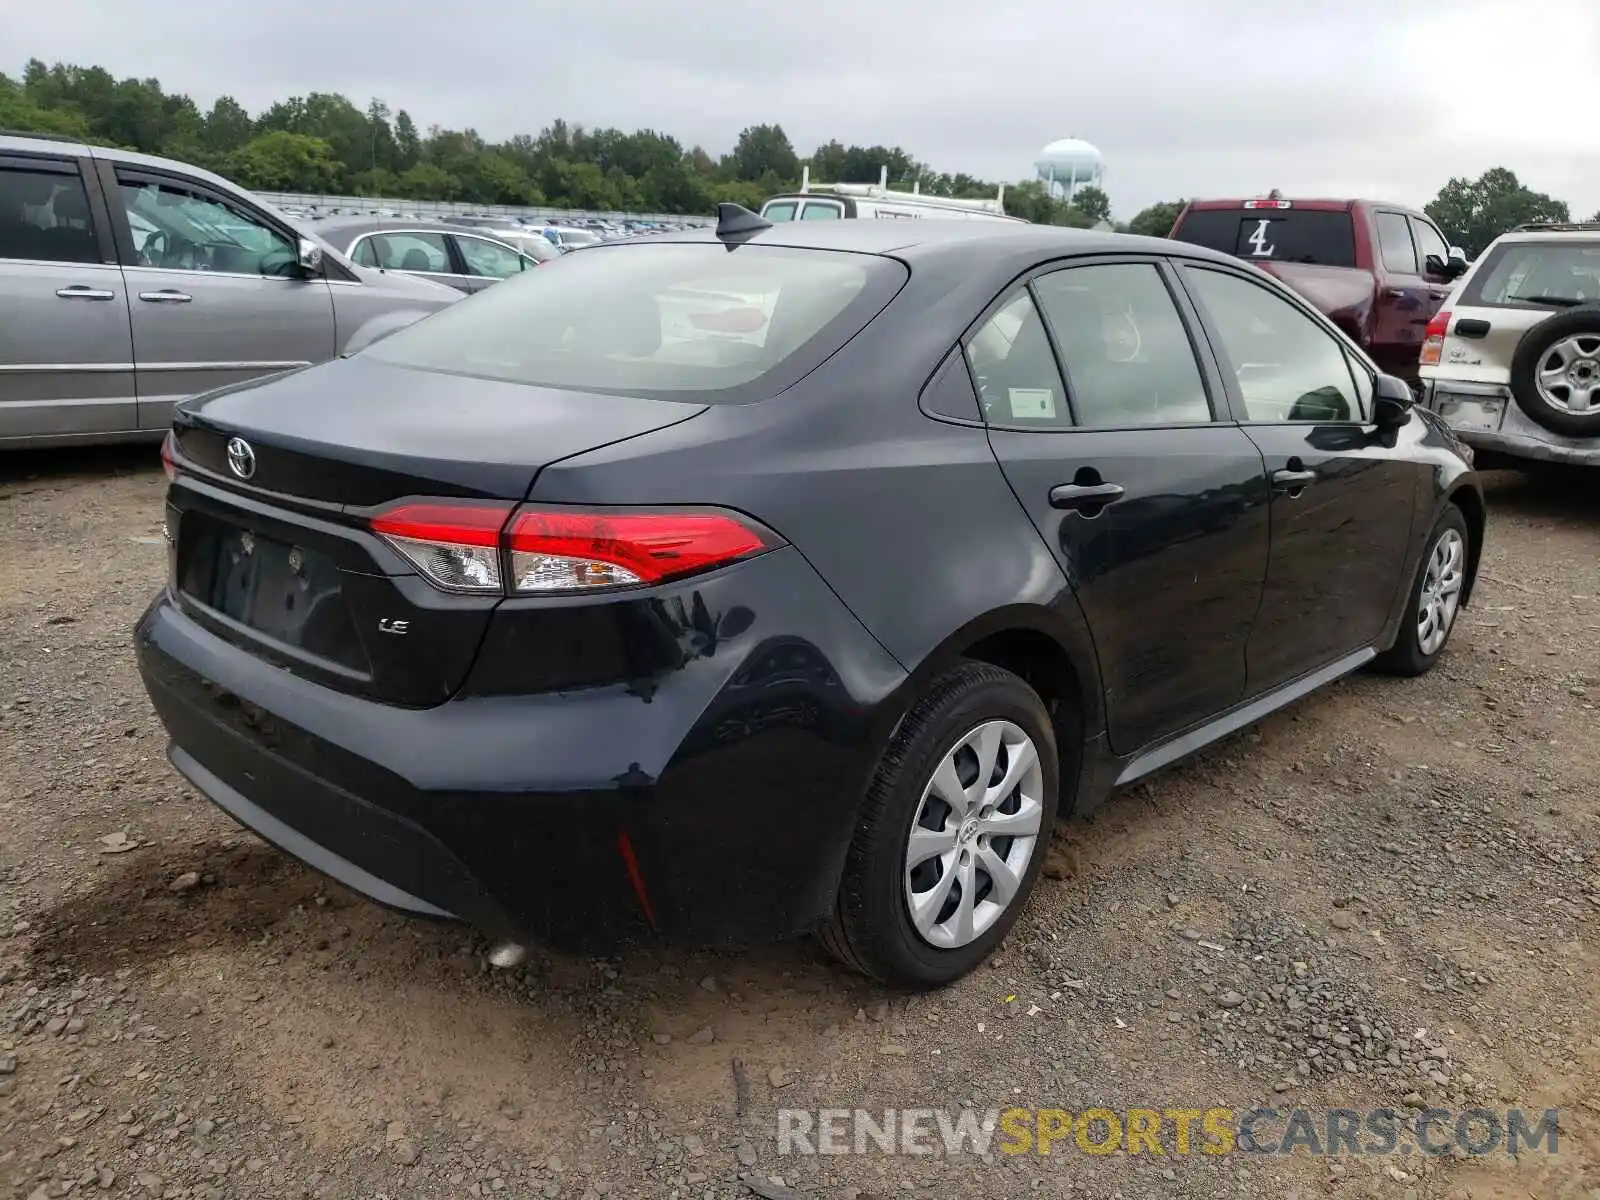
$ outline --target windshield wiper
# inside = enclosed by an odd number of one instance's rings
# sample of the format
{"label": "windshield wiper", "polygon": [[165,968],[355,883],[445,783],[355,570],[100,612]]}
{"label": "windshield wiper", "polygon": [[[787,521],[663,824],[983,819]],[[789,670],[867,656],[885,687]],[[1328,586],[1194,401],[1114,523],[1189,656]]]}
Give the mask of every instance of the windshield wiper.
{"label": "windshield wiper", "polygon": [[1589,300],[1572,297],[1540,296],[1522,296],[1514,295],[1507,298],[1513,302],[1566,308],[1582,306],[1596,302]]}

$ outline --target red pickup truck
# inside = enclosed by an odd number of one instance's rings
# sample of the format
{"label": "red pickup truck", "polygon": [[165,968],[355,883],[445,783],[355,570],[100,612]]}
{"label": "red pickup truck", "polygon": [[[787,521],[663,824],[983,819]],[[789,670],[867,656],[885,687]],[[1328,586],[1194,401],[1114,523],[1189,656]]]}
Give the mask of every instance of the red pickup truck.
{"label": "red pickup truck", "polygon": [[1238,256],[1278,278],[1301,294],[1355,339],[1383,370],[1415,382],[1426,328],[1448,293],[1451,282],[1465,272],[1468,263],[1462,251],[1451,246],[1430,217],[1399,205],[1361,200],[1286,199],[1274,191],[1264,198],[1190,201],[1179,215],[1168,236]]}

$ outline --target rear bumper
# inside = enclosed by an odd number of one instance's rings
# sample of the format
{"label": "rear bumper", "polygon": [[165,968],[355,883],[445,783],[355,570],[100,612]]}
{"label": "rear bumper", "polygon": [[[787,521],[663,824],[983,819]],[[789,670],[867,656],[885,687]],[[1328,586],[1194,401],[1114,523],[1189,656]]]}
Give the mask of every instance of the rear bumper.
{"label": "rear bumper", "polygon": [[734,587],[748,605],[753,575],[767,601],[748,631],[696,656],[666,676],[554,695],[462,697],[429,709],[405,709],[338,692],[295,676],[208,632],[163,591],[139,621],[135,638],[141,676],[170,738],[172,763],[196,789],[263,838],[351,888],[402,912],[467,921],[490,934],[591,951],[654,935],[708,945],[767,940],[811,929],[830,909],[866,776],[905,675],[791,549],[685,587],[683,600],[725,612]]}
{"label": "rear bumper", "polygon": [[[1567,437],[1543,428],[1527,416],[1505,386],[1429,378],[1424,384],[1423,403],[1450,424],[1462,441],[1477,449],[1525,459],[1577,465],[1600,466],[1600,439]],[[1483,404],[1497,405],[1498,414],[1484,418]]]}

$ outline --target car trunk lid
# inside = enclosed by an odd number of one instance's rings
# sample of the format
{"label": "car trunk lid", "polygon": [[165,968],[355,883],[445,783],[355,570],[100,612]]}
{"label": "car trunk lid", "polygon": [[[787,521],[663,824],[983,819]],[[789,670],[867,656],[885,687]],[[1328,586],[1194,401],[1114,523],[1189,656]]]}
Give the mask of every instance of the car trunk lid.
{"label": "car trunk lid", "polygon": [[353,359],[207,395],[179,409],[174,428],[176,479],[168,495],[167,529],[173,543],[171,586],[189,612],[220,636],[287,669],[329,686],[394,703],[421,706],[445,701],[466,676],[500,594],[457,594],[430,585],[395,547],[371,529],[372,518],[399,500],[423,497],[513,509],[545,464],[689,420],[706,409],[702,404],[583,393],[449,375]]}

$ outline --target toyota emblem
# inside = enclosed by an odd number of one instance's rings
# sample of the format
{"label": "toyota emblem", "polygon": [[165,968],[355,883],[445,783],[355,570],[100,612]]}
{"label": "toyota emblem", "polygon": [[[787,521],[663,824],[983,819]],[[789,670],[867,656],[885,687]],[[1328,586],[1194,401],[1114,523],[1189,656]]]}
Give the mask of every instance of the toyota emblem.
{"label": "toyota emblem", "polygon": [[227,443],[226,452],[228,463],[234,474],[241,479],[249,479],[254,475],[256,468],[256,457],[252,448],[243,438],[233,437]]}

